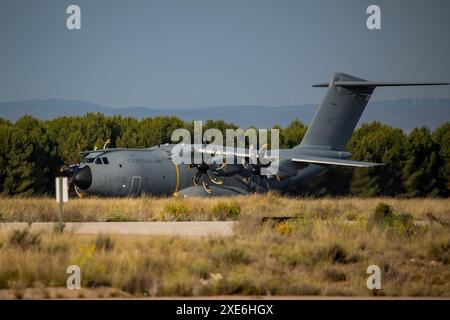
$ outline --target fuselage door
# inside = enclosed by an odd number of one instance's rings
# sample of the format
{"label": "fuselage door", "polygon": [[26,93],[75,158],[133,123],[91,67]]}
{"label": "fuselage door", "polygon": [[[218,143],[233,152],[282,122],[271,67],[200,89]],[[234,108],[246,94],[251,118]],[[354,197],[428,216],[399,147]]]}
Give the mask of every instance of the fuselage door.
{"label": "fuselage door", "polygon": [[133,176],[130,190],[129,195],[132,196],[137,196],[139,193],[141,186],[141,177],[139,176]]}

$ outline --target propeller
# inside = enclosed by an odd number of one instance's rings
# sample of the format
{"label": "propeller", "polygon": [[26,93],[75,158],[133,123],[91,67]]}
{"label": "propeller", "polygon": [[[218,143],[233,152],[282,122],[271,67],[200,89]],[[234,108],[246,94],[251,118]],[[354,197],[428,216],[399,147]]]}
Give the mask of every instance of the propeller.
{"label": "propeller", "polygon": [[255,174],[259,175],[261,171],[261,167],[265,167],[269,166],[272,160],[270,157],[267,157],[267,144],[264,144],[260,149],[256,151],[253,146],[254,145],[250,145],[249,150],[249,156],[244,158],[242,158],[241,163],[244,168],[251,171],[254,175]]}
{"label": "propeller", "polygon": [[209,182],[213,182],[211,183],[218,185],[223,185],[224,181],[217,176],[214,172],[213,168],[211,167],[215,165],[209,165],[204,162],[202,164],[196,165],[191,164],[190,167],[194,167],[198,170],[197,171],[193,178],[193,185],[198,186],[201,180],[203,187],[208,194],[211,194],[212,192],[211,188],[209,186]]}
{"label": "propeller", "polygon": [[272,160],[271,158],[267,157],[267,144],[264,144],[259,150],[255,150],[253,145],[249,145],[249,153],[247,157],[242,157],[241,164],[234,164],[228,165],[226,159],[223,155],[215,156],[215,152],[211,152],[211,158],[206,162],[204,161],[200,164],[192,164],[187,168],[196,168],[197,171],[193,178],[193,183],[196,187],[202,182],[203,187],[207,193],[212,194],[212,191],[210,187],[210,183],[221,185],[225,182],[219,177],[233,176],[237,174],[241,175],[245,180],[247,185],[251,185],[250,181],[253,181],[251,176],[255,175],[259,176],[261,172],[261,168],[269,166]]}
{"label": "propeller", "polygon": [[72,177],[77,168],[79,167],[78,160],[73,157],[66,149],[64,152],[65,156],[74,164],[68,165],[64,164],[59,167],[58,170],[58,176],[66,177],[68,178],[69,186],[72,184]]}
{"label": "propeller", "polygon": [[[69,165],[65,164],[61,165],[58,169],[57,176],[63,177],[67,177],[68,181],[69,187],[73,187],[75,192],[80,198],[87,194],[82,190],[74,183],[73,178],[77,170],[80,166],[80,160],[75,159],[66,149],[64,152],[66,156],[73,164]],[[107,149],[111,143],[111,139],[107,139],[103,145],[103,149]],[[78,155],[81,151],[81,147],[79,143],[77,145]],[[94,150],[96,150],[99,148],[95,145]]]}
{"label": "propeller", "polygon": [[81,197],[84,195],[83,191],[76,186],[73,182],[73,177],[75,173],[79,166],[79,164],[67,165],[63,164],[65,165],[60,166],[58,170],[58,176],[61,177],[67,177],[68,179],[68,185],[70,189],[73,185],[75,193],[79,196],[77,197]]}

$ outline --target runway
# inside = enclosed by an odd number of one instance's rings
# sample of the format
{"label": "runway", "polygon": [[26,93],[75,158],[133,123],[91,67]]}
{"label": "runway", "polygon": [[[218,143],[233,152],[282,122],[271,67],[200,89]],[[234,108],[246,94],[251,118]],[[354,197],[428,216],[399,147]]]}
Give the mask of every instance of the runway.
{"label": "runway", "polygon": [[[76,234],[109,234],[132,235],[163,236],[177,236],[200,237],[206,236],[219,237],[230,237],[234,235],[234,228],[238,221],[186,221],[162,222],[157,222],[66,222],[64,230]],[[35,222],[31,223],[23,222],[11,222],[7,223],[0,223],[0,231],[8,231],[28,228],[32,231],[53,231],[58,224],[55,222]],[[285,221],[286,217],[270,217],[261,221],[271,221],[278,222]],[[435,223],[434,221],[414,220],[414,225],[429,225]],[[344,220],[339,223],[354,225],[357,222]]]}
{"label": "runway", "polygon": [[[179,236],[200,237],[204,236],[223,237],[228,237],[233,236],[233,229],[236,223],[233,221],[202,221],[200,222],[69,222],[65,223],[65,231],[77,234],[109,234],[132,235],[167,236]],[[54,231],[56,224],[55,222],[37,222],[32,224],[21,222],[15,222],[11,223],[0,223],[0,231],[8,231],[20,229],[24,229],[29,227],[31,231]]]}

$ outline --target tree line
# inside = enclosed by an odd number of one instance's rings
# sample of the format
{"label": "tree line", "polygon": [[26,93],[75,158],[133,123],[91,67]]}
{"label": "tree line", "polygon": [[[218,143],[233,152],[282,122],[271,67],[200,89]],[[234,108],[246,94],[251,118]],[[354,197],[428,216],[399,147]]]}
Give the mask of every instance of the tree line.
{"label": "tree line", "polygon": [[[51,120],[41,120],[28,116],[24,116],[14,123],[0,118],[0,195],[35,195],[50,194],[54,192],[54,179],[61,165],[75,163],[81,161],[80,150],[91,150],[97,147],[101,148],[108,138],[111,142],[110,147],[146,148],[163,143],[170,142],[172,131],[177,128],[185,128],[193,132],[193,122],[185,122],[176,117],[161,116],[139,120],[133,117],[107,116],[97,113],[89,113],[84,116],[59,117]],[[376,121],[362,126],[355,130],[346,149],[352,153],[352,159],[375,162],[384,162],[386,166],[366,169],[341,167],[330,170],[294,188],[290,192],[297,195],[328,196],[341,195],[368,196],[437,197],[447,197],[450,193],[450,122],[446,123],[432,132],[424,127],[413,129],[409,134]],[[294,120],[287,127],[273,126],[280,130],[280,148],[290,148],[300,143],[308,128],[298,120]],[[224,132],[228,128],[238,128],[233,124],[220,120],[214,121],[210,120],[204,123],[204,128],[218,128]]]}

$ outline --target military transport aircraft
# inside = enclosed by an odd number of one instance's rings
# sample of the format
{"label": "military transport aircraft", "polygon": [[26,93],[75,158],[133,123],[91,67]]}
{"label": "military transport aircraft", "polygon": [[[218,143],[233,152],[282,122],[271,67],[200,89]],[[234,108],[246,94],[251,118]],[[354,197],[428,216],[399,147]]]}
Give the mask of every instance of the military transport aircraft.
{"label": "military transport aircraft", "polygon": [[[327,87],[328,91],[323,101],[320,105],[301,143],[294,148],[278,150],[278,157],[270,160],[277,161],[277,172],[270,176],[262,174],[261,168],[268,165],[258,162],[250,164],[248,160],[252,153],[251,147],[235,152],[234,156],[244,161],[237,161],[230,165],[211,163],[181,165],[174,162],[172,156],[173,144],[160,145],[145,149],[109,148],[105,145],[103,149],[82,152],[84,157],[81,163],[63,166],[60,173],[69,177],[69,183],[73,185],[78,195],[91,194],[109,196],[134,196],[144,193],[159,195],[174,195],[179,197],[212,195],[219,196],[265,192],[272,190],[283,191],[317,174],[335,166],[366,167],[380,166],[384,164],[349,160],[351,154],[344,149],[364,110],[375,88],[389,86],[409,86],[446,85],[450,83],[398,82],[378,82],[368,81],[342,73],[335,73],[329,83],[318,84],[312,87]],[[192,152],[206,153],[211,152],[203,146],[192,145]],[[255,152],[258,159],[265,156],[267,150],[259,150]]]}

